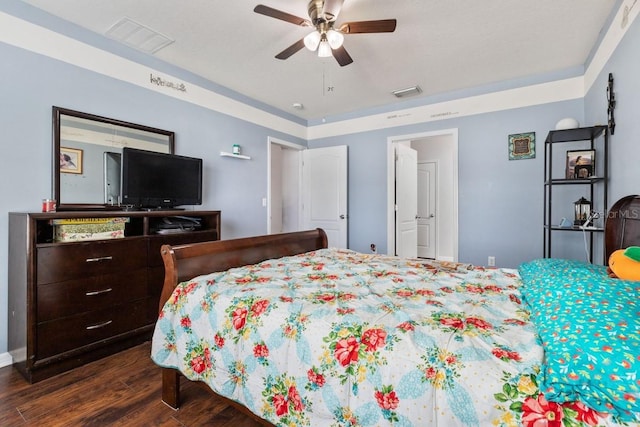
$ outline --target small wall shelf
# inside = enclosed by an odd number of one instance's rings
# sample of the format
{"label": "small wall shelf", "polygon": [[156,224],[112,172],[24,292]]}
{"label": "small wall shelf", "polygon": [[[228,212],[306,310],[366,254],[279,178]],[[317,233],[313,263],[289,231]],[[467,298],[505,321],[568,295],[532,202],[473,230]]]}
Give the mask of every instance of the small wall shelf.
{"label": "small wall shelf", "polygon": [[221,151],[220,154],[220,156],[225,157],[231,157],[240,159],[249,160],[252,158],[250,157],[245,155],[235,154],[227,152]]}

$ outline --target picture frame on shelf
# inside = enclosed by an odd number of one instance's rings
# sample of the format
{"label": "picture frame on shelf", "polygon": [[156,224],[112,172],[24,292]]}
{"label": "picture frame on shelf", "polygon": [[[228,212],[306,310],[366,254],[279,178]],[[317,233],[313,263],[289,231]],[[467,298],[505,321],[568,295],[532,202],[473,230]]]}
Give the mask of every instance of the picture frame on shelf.
{"label": "picture frame on shelf", "polygon": [[64,147],[60,147],[60,173],[83,174],[83,150],[79,149]]}
{"label": "picture frame on shelf", "polygon": [[508,138],[509,156],[509,160],[530,159],[535,157],[535,132],[526,132],[528,133],[511,134]]}
{"label": "picture frame on shelf", "polygon": [[568,150],[566,154],[566,160],[565,179],[587,179],[595,176],[595,150]]}

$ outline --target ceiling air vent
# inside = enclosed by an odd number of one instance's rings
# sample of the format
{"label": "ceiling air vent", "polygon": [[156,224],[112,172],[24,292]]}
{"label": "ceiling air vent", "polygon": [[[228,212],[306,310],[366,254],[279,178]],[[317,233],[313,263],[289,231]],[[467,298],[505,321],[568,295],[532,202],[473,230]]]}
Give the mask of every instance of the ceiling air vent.
{"label": "ceiling air vent", "polygon": [[109,37],[124,44],[139,50],[152,54],[156,53],[161,49],[173,43],[175,41],[156,31],[129,18],[124,17],[110,28],[105,34]]}
{"label": "ceiling air vent", "polygon": [[422,91],[420,87],[416,85],[417,86],[410,87],[403,89],[393,91],[392,94],[399,98],[401,98],[416,95],[422,92]]}

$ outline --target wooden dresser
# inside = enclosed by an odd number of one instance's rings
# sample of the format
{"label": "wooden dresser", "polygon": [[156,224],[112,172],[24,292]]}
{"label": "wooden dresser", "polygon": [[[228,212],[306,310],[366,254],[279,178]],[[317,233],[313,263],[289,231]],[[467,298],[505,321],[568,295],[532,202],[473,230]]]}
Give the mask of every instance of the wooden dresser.
{"label": "wooden dresser", "polygon": [[[159,298],[163,283],[164,272],[160,251],[161,245],[167,243],[175,245],[220,239],[220,211],[153,211],[149,212],[97,211],[43,213],[9,213],[9,233],[8,348],[17,369],[32,383],[140,343],[150,338],[157,318]],[[79,218],[108,218],[128,217],[123,238],[87,241],[55,242],[53,220]],[[201,226],[192,231],[162,229],[163,221],[180,216],[199,219]]]}

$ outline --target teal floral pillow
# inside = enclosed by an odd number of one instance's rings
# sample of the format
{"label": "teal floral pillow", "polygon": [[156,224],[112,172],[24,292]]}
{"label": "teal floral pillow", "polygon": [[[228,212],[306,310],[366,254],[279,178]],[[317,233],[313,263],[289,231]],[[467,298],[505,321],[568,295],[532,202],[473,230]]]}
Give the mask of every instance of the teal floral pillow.
{"label": "teal floral pillow", "polygon": [[548,400],[556,402],[581,401],[597,411],[611,413],[615,419],[623,422],[640,421],[640,302],[640,283],[608,278],[605,266],[596,266],[577,261],[556,259],[540,259],[520,265],[519,270],[523,283],[523,298],[531,312],[531,318],[537,328],[545,353],[545,360],[539,377],[540,387]]}

